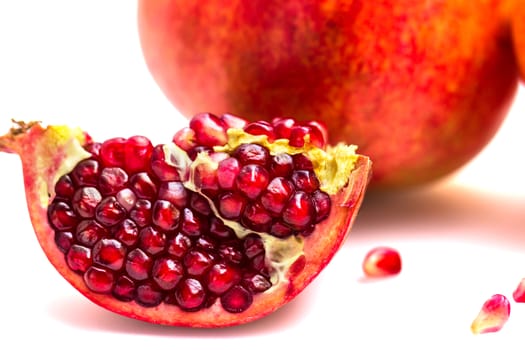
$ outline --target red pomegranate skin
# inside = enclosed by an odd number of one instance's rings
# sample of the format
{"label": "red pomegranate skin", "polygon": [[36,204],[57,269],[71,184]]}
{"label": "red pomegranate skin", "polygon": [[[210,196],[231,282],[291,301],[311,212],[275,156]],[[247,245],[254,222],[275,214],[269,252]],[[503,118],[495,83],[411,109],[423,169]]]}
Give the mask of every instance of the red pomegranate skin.
{"label": "red pomegranate skin", "polygon": [[381,1],[359,0],[314,1],[310,0],[209,0],[202,2],[179,0],[147,1],[139,1],[138,14],[139,34],[146,63],[159,86],[175,106],[188,118],[203,109],[237,114],[253,119],[292,115],[298,119],[319,119],[327,124],[331,143],[353,141],[374,161],[372,188],[396,188],[427,183],[451,173],[465,164],[481,151],[497,131],[507,112],[515,94],[518,77],[509,28],[509,7],[516,0],[385,0]]}

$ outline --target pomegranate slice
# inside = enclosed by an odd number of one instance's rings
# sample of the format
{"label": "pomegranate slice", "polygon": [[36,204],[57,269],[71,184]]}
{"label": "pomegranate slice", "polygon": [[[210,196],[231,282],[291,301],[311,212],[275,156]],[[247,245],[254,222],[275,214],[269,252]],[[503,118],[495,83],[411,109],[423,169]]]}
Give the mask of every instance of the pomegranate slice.
{"label": "pomegranate slice", "polygon": [[96,144],[84,131],[66,126],[43,126],[39,123],[16,123],[10,132],[0,138],[0,151],[19,154],[22,162],[28,207],[36,235],[49,260],[63,277],[91,301],[118,314],[158,324],[199,327],[218,327],[242,324],[265,316],[291,300],[307,286],[328,263],[346,238],[363,198],[370,177],[371,161],[366,157],[355,153],[355,147],[346,145],[327,146],[318,130],[293,122],[300,132],[292,133],[293,140],[286,139],[280,131],[282,120],[276,118],[273,123],[250,124],[232,115],[217,116],[205,112],[195,116],[188,127],[176,132],[172,142],[155,146],[145,137],[115,138]]}

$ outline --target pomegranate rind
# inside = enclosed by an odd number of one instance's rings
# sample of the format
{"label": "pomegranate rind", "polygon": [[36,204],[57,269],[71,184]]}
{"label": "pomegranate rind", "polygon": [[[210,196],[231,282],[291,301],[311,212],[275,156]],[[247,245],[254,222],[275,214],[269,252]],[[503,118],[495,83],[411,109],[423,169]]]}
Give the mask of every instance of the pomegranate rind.
{"label": "pomegranate rind", "polygon": [[152,308],[143,307],[135,302],[121,302],[110,295],[93,293],[86,286],[82,277],[68,268],[63,255],[54,242],[54,232],[47,222],[47,207],[53,199],[53,184],[60,175],[65,173],[64,164],[71,164],[71,168],[80,160],[88,156],[81,146],[85,141],[85,134],[79,130],[66,127],[51,127],[43,128],[39,122],[12,130],[0,138],[0,151],[18,154],[22,160],[27,204],[34,230],[41,246],[50,262],[67,281],[88,299],[100,306],[121,315],[140,320],[165,325],[210,328],[231,326],[250,322],[268,315],[294,298],[316,277],[329,262],[344,242],[349,233],[364,196],[370,177],[372,164],[369,158],[356,154],[354,167],[345,186],[336,194],[331,196],[332,209],[328,218],[317,225],[315,231],[304,240],[303,251],[287,269],[284,281],[262,293],[254,295],[253,304],[246,310],[240,313],[227,313],[218,302],[207,308],[194,312],[183,311],[179,307],[164,303]]}

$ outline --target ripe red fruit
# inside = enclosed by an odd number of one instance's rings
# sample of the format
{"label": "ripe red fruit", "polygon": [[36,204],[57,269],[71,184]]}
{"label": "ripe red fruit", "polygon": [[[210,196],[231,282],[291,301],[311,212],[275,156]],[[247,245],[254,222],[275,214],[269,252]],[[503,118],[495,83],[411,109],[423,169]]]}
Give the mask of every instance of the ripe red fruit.
{"label": "ripe red fruit", "polygon": [[509,319],[511,310],[509,300],[503,295],[499,294],[495,294],[485,301],[481,309],[471,325],[471,331],[475,334],[480,334],[500,331]]}
{"label": "ripe red fruit", "polygon": [[[138,26],[142,50],[147,65],[156,82],[175,107],[188,117],[201,110],[223,110],[256,119],[269,119],[275,116],[293,116],[300,121],[314,117],[326,124],[331,142],[354,142],[375,162],[371,185],[378,187],[399,187],[425,183],[451,173],[472,159],[489,141],[498,130],[515,95],[518,80],[517,61],[525,79],[525,7],[520,0],[459,1],[455,0],[416,1],[410,0],[361,1],[347,0],[329,1],[283,0],[229,0],[226,7],[222,0],[199,2],[184,0],[156,1],[140,0],[138,10]],[[299,145],[307,127],[314,128],[312,124],[298,126],[283,117],[281,123],[274,126],[274,133],[280,133]],[[322,133],[311,132],[312,141],[322,140]],[[252,128],[259,133],[270,133],[260,124]],[[513,15],[514,48],[512,42],[509,18]]]}
{"label": "ripe red fruit", "polygon": [[[302,147],[293,146],[277,132],[267,131],[275,126],[248,124],[241,119],[230,115],[218,116],[205,113],[194,116],[189,127],[176,133],[172,142],[154,146],[145,137],[115,138],[96,144],[80,130],[62,126],[43,127],[40,123],[18,123],[10,132],[0,138],[0,151],[17,153],[22,158],[29,212],[38,240],[50,261],[66,280],[93,302],[116,313],[154,323],[199,327],[216,327],[240,324],[265,316],[291,300],[307,286],[331,259],[346,237],[361,203],[369,178],[371,163],[367,157],[355,154],[355,147],[346,145],[326,146],[319,130],[305,135]],[[304,125],[294,121],[294,127]]]}

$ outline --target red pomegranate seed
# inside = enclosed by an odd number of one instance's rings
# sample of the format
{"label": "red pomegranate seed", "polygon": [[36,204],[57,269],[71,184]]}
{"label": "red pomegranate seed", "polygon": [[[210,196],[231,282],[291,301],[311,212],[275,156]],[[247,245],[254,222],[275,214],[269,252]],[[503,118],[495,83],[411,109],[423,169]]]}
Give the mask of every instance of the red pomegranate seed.
{"label": "red pomegranate seed", "polygon": [[272,285],[270,281],[264,276],[258,273],[252,272],[247,272],[242,278],[242,283],[247,289],[253,293],[261,293],[269,289]]}
{"label": "red pomegranate seed", "polygon": [[269,174],[266,169],[259,165],[248,164],[242,167],[237,177],[236,182],[237,187],[244,195],[250,199],[256,199],[268,185],[270,178]]}
{"label": "red pomegranate seed", "polygon": [[201,195],[197,193],[192,193],[190,201],[190,207],[198,213],[204,216],[208,216],[211,212],[211,209],[209,204],[206,198]]}
{"label": "red pomegranate seed", "polygon": [[72,197],[75,191],[75,187],[72,180],[70,176],[66,175],[62,175],[59,179],[55,185],[55,193],[57,197],[61,197],[63,199],[68,199]]}
{"label": "red pomegranate seed", "polygon": [[295,170],[304,170],[313,171],[314,168],[312,162],[303,154],[296,154],[292,156]]}
{"label": "red pomegranate seed", "polygon": [[78,219],[74,212],[68,204],[64,202],[60,201],[55,201],[49,206],[48,211],[48,219],[52,227],[57,230],[67,230],[71,229],[75,227],[78,221]]}
{"label": "red pomegranate seed", "polygon": [[364,258],[362,267],[366,276],[373,277],[381,277],[395,275],[400,273],[402,265],[400,254],[397,250],[389,247],[376,247],[369,251]]}
{"label": "red pomegranate seed", "polygon": [[126,154],[125,156],[126,139],[121,137],[117,137],[105,141],[102,144],[99,152],[102,163],[105,167],[119,167],[124,168]]}
{"label": "red pomegranate seed", "polygon": [[499,294],[495,294],[485,301],[480,311],[474,320],[471,325],[471,330],[474,334],[478,334],[496,332],[500,330],[508,320],[510,315],[510,304],[507,298],[503,295]]}
{"label": "red pomegranate seed", "polygon": [[328,140],[328,133],[326,129],[326,126],[321,123],[317,121],[310,121],[305,124],[310,128],[311,132],[310,135],[312,144],[320,148],[324,148]]}
{"label": "red pomegranate seed", "polygon": [[168,242],[167,253],[179,259],[183,257],[186,253],[192,246],[192,242],[190,238],[182,233],[178,233]]}
{"label": "red pomegranate seed", "polygon": [[162,296],[163,296],[162,292],[155,287],[152,282],[146,282],[138,286],[136,292],[136,299],[137,303],[147,307],[153,307],[159,305],[162,301]]}
{"label": "red pomegranate seed", "polygon": [[226,127],[224,123],[216,116],[210,113],[201,113],[194,116],[191,120],[189,125],[192,130],[194,130],[197,142],[201,145],[211,147],[219,145],[224,145],[227,141]]}
{"label": "red pomegranate seed", "polygon": [[150,140],[144,136],[136,135],[138,136],[133,136],[127,139],[125,143],[124,154],[124,167],[128,172],[133,173],[141,171],[148,171],[150,158],[153,150],[153,146]]}
{"label": "red pomegranate seed", "polygon": [[264,253],[265,249],[262,240],[259,235],[253,233],[246,236],[243,241],[244,253],[248,259],[251,259],[257,255]]}
{"label": "red pomegranate seed", "polygon": [[78,225],[76,229],[75,237],[77,241],[86,246],[91,247],[98,241],[102,238],[108,236],[109,234],[108,230],[96,221],[94,220],[82,220]]}
{"label": "red pomegranate seed", "polygon": [[159,253],[163,251],[165,247],[166,240],[166,236],[164,232],[157,230],[150,226],[148,226],[140,230],[139,237],[139,244],[140,248],[144,250],[147,253],[154,255]]}
{"label": "red pomegranate seed", "polygon": [[311,194],[311,197],[314,204],[316,215],[316,224],[326,219],[329,215],[331,208],[331,201],[330,196],[326,193],[322,191],[318,190]]}
{"label": "red pomegranate seed", "polygon": [[235,183],[235,179],[240,171],[240,166],[239,161],[235,158],[231,157],[223,160],[219,162],[217,172],[218,183],[221,189],[228,190],[233,190]]}
{"label": "red pomegranate seed", "polygon": [[291,131],[295,124],[295,120],[291,118],[276,118],[272,120],[272,122],[276,138],[285,139],[289,139],[291,134]]}
{"label": "red pomegranate seed", "polygon": [[245,208],[247,203],[247,199],[239,193],[235,192],[227,192],[222,194],[218,198],[218,205],[217,205],[219,212],[223,218],[233,220],[239,219]]}
{"label": "red pomegranate seed", "polygon": [[523,279],[522,279],[516,288],[513,293],[513,298],[515,302],[520,303],[525,303],[525,278]]}
{"label": "red pomegranate seed", "polygon": [[88,186],[90,187],[82,187],[77,190],[74,194],[72,200],[72,206],[74,210],[80,217],[85,218],[92,218],[95,214],[95,210],[97,206],[102,199],[100,192],[94,187]]}
{"label": "red pomegranate seed", "polygon": [[184,269],[182,265],[179,261],[169,257],[162,257],[154,262],[151,274],[152,274],[153,279],[160,288],[164,290],[169,290],[173,289],[177,285],[184,275]]}
{"label": "red pomegranate seed", "polygon": [[285,238],[293,234],[293,230],[287,225],[281,222],[277,221],[277,222],[273,223],[270,229],[270,233],[274,236],[280,238]]}
{"label": "red pomegranate seed", "polygon": [[175,298],[178,305],[183,309],[189,311],[198,309],[206,300],[206,293],[200,281],[196,279],[191,278],[187,278],[180,282],[175,292]]}
{"label": "red pomegranate seed", "polygon": [[201,163],[195,167],[194,172],[194,180],[195,186],[199,189],[205,194],[210,197],[215,197],[219,189],[219,186],[216,169],[210,164],[206,163]]}
{"label": "red pomegranate seed", "polygon": [[270,166],[270,170],[271,174],[275,177],[282,177],[286,178],[291,175],[294,167],[293,160],[292,156],[285,153],[281,153],[274,156],[272,158]]}
{"label": "red pomegranate seed", "polygon": [[124,207],[120,204],[114,196],[106,197],[99,203],[96,209],[95,213],[95,217],[103,226],[110,227],[117,224],[123,220],[126,216],[126,211]]}
{"label": "red pomegranate seed", "polygon": [[112,290],[114,282],[114,277],[113,272],[106,269],[94,266],[90,266],[84,274],[84,280],[88,288],[94,292],[101,293],[108,293]]}
{"label": "red pomegranate seed", "polygon": [[129,187],[131,188],[138,198],[147,199],[151,200],[155,198],[157,194],[157,187],[148,174],[144,172],[134,174],[129,181]]}
{"label": "red pomegranate seed", "polygon": [[280,177],[275,177],[269,184],[266,189],[261,196],[261,203],[266,210],[275,216],[280,215],[283,209],[288,201],[294,190],[294,187],[292,183],[284,178]]}
{"label": "red pomegranate seed", "polygon": [[166,200],[174,204],[177,208],[181,209],[187,206],[189,202],[190,193],[188,191],[181,182],[175,181],[171,181],[167,182],[162,182],[159,188],[158,199]]}
{"label": "red pomegranate seed", "polygon": [[169,231],[174,230],[178,226],[180,219],[180,212],[175,205],[165,200],[158,200],[153,204],[152,213],[152,220],[153,224],[162,230]]}
{"label": "red pomegranate seed", "polygon": [[54,241],[57,246],[63,253],[67,253],[70,248],[74,243],[74,236],[72,232],[68,231],[55,231],[55,237]]}
{"label": "red pomegranate seed", "polygon": [[185,151],[189,151],[197,146],[197,143],[195,131],[188,127],[187,128],[183,128],[176,132],[172,140],[176,145]]}
{"label": "red pomegranate seed", "polygon": [[98,182],[98,178],[100,174],[100,168],[99,163],[95,160],[91,159],[87,159],[78,163],[75,167],[71,173],[72,179],[77,186],[96,186]]}
{"label": "red pomegranate seed", "polygon": [[76,272],[82,273],[86,272],[88,268],[92,265],[92,258],[91,249],[80,245],[74,244],[68,251],[66,255],[66,260],[68,265],[70,269]]}
{"label": "red pomegranate seed", "polygon": [[194,276],[201,276],[211,267],[214,262],[214,256],[207,252],[200,250],[196,249],[192,249],[184,256],[183,263],[186,268],[187,274]]}
{"label": "red pomegranate seed", "polygon": [[308,227],[314,217],[315,213],[315,209],[311,199],[306,193],[301,191],[297,191],[291,198],[285,207],[282,213],[283,222],[289,225],[294,229],[301,230]]}
{"label": "red pomegranate seed", "polygon": [[114,195],[119,191],[124,188],[127,183],[128,179],[128,175],[123,169],[116,167],[109,167],[103,169],[100,175],[98,183],[98,187],[103,195]]}
{"label": "red pomegranate seed", "polygon": [[314,173],[310,171],[304,170],[295,170],[292,175],[292,180],[294,184],[296,189],[309,193],[316,191],[320,185],[318,180]]}
{"label": "red pomegranate seed", "polygon": [[97,242],[93,248],[93,261],[98,264],[111,270],[116,271],[120,269],[123,265],[126,253],[126,249],[124,245],[119,241],[115,239],[103,238]]}
{"label": "red pomegranate seed", "polygon": [[130,211],[129,216],[139,227],[145,227],[151,223],[151,214],[152,206],[150,201],[145,199],[138,199]]}
{"label": "red pomegranate seed", "polygon": [[213,293],[220,295],[225,292],[234,285],[240,281],[241,277],[240,273],[237,268],[228,265],[224,263],[218,263],[214,264],[208,272],[206,278],[206,283],[207,289]]}
{"label": "red pomegranate seed", "polygon": [[269,230],[271,224],[272,218],[269,212],[259,203],[255,202],[256,203],[248,203],[244,211],[241,222],[245,226],[253,230],[258,231],[263,231],[265,232]]}
{"label": "red pomegranate seed", "polygon": [[269,123],[265,121],[256,121],[258,122],[253,122],[248,124],[244,127],[244,131],[252,135],[266,135],[268,139],[269,142],[273,142],[275,140],[275,136],[273,126]]}
{"label": "red pomegranate seed", "polygon": [[114,233],[115,238],[127,246],[133,246],[138,240],[138,229],[137,225],[133,220],[129,219],[125,219],[120,223],[117,226]]}
{"label": "red pomegranate seed", "polygon": [[210,252],[215,251],[216,243],[214,239],[207,235],[201,235],[197,240],[194,245],[198,248],[202,248],[203,250],[210,251]]}
{"label": "red pomegranate seed", "polygon": [[225,240],[232,239],[236,237],[234,231],[223,223],[223,221],[215,217],[214,216],[211,220],[209,233],[216,238],[223,240]]}
{"label": "red pomegranate seed", "polygon": [[253,297],[251,293],[243,287],[239,285],[236,285],[223,294],[220,299],[222,307],[227,311],[233,313],[239,313],[244,311],[251,305],[253,301]]}
{"label": "red pomegranate seed", "polygon": [[123,188],[123,189],[118,192],[117,192],[116,196],[117,200],[127,212],[131,211],[134,206],[136,205],[137,199],[136,195],[128,188]]}
{"label": "red pomegranate seed", "polygon": [[230,128],[243,129],[247,123],[245,120],[239,117],[229,114],[223,114],[220,118],[220,119],[228,130]]}
{"label": "red pomegranate seed", "polygon": [[290,133],[289,142],[290,145],[296,147],[300,147],[304,146],[306,136],[310,136],[311,132],[310,128],[306,126],[302,126],[296,125],[297,126],[293,126]]}
{"label": "red pomegranate seed", "polygon": [[113,294],[118,300],[125,301],[132,301],[136,296],[135,290],[136,286],[134,281],[125,275],[120,275],[117,279],[114,285],[113,290]]}
{"label": "red pomegranate seed", "polygon": [[125,267],[127,274],[132,278],[136,280],[144,280],[148,278],[149,271],[151,267],[152,263],[151,257],[139,248],[136,248],[130,252],[129,252],[126,260]]}
{"label": "red pomegranate seed", "polygon": [[264,147],[260,145],[256,144],[243,144],[238,146],[232,154],[232,156],[238,159],[241,165],[252,164],[257,164],[266,167],[270,159],[270,155],[268,150]]}
{"label": "red pomegranate seed", "polygon": [[243,254],[240,248],[236,242],[229,242],[231,243],[226,243],[219,245],[218,250],[219,255],[223,259],[228,263],[235,265],[240,265],[243,261]]}
{"label": "red pomegranate seed", "polygon": [[208,226],[207,221],[194,212],[188,208],[183,209],[183,216],[182,218],[180,230],[187,235],[191,237],[197,237],[204,233],[208,230]]}

